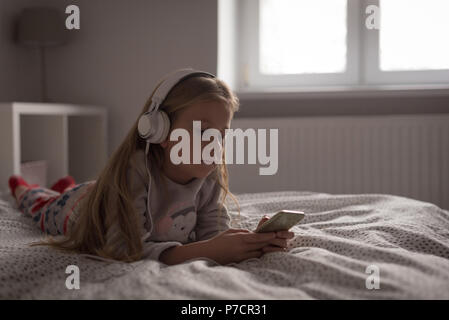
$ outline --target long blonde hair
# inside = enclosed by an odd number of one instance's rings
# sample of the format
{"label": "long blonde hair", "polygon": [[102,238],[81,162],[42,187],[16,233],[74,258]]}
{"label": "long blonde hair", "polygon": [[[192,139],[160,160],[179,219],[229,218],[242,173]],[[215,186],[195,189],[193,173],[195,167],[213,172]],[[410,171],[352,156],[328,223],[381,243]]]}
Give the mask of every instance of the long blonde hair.
{"label": "long blonde hair", "polygon": [[[82,202],[78,219],[68,231],[63,240],[51,238],[36,244],[43,244],[67,251],[97,255],[101,257],[130,262],[142,259],[143,247],[141,237],[139,233],[141,222],[133,205],[133,197],[130,192],[127,180],[127,171],[131,157],[136,151],[145,149],[146,142],[138,136],[137,119],[124,140],[115,151],[93,185],[86,199]],[[217,78],[205,77],[201,75],[194,75],[186,78],[173,87],[161,107],[168,115],[172,122],[180,110],[201,101],[222,101],[230,110],[232,114],[239,110],[239,100],[226,83]],[[236,199],[229,190],[227,168],[224,162],[225,156],[223,151],[223,164],[218,165],[213,173],[222,190],[221,195],[221,206],[223,206],[228,195],[238,204]],[[151,164],[161,168],[163,159],[163,148],[158,144],[152,144],[150,148],[150,158]],[[154,93],[164,80],[163,78],[157,86],[145,104],[139,116],[148,110]],[[111,228],[116,228],[120,236],[113,239],[107,239],[106,235]],[[123,240],[126,244],[126,250],[122,250]]]}

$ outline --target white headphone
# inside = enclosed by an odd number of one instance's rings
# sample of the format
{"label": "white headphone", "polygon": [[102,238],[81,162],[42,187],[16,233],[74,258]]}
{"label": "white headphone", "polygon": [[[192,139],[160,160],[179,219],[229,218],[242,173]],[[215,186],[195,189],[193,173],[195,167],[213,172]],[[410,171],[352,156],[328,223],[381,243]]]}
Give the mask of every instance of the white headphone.
{"label": "white headphone", "polygon": [[140,137],[150,143],[157,144],[163,142],[167,137],[170,127],[170,121],[168,115],[163,111],[159,109],[162,104],[173,87],[178,83],[189,76],[197,74],[208,75],[214,78],[216,77],[212,74],[207,72],[190,69],[182,69],[173,73],[166,79],[163,82],[154,93],[152,97],[150,106],[148,111],[143,114],[139,119],[138,126],[138,130]]}
{"label": "white headphone", "polygon": [[151,103],[149,109],[139,118],[138,125],[138,132],[140,137],[146,140],[145,160],[146,168],[149,177],[149,181],[147,199],[147,208],[151,224],[151,228],[148,234],[142,236],[145,238],[151,234],[153,227],[153,223],[151,215],[149,203],[151,184],[151,176],[147,162],[147,157],[150,143],[157,144],[161,143],[167,138],[170,127],[170,121],[167,113],[159,109],[162,104],[173,87],[187,77],[194,75],[207,75],[213,78],[217,77],[209,72],[190,69],[181,69],[169,75],[155,91],[151,99]]}

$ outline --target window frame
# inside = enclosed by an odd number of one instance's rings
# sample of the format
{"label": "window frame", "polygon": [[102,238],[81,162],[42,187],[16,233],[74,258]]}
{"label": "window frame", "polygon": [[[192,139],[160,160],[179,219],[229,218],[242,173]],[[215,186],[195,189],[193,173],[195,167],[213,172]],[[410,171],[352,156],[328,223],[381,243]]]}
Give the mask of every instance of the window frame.
{"label": "window frame", "polygon": [[379,0],[348,0],[347,9],[347,67],[345,72],[341,73],[302,74],[288,75],[268,75],[259,73],[259,0],[238,1],[238,15],[239,33],[238,37],[239,59],[238,63],[239,69],[239,86],[242,91],[259,91],[274,89],[289,90],[296,90],[301,88],[316,87],[320,88],[333,87],[364,87],[390,85],[433,85],[449,84],[449,70],[436,70],[384,71],[380,69],[379,52],[379,39],[380,31],[375,29],[369,29],[365,27],[365,21],[368,15],[365,11],[367,6],[372,5],[379,6]]}

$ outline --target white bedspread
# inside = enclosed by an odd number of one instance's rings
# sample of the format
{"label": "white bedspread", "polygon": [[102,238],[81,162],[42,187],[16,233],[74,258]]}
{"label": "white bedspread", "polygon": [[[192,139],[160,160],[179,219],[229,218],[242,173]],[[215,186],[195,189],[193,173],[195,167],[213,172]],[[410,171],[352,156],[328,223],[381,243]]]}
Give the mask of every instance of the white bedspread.
{"label": "white bedspread", "polygon": [[[281,209],[300,210],[307,212],[306,218],[292,230],[298,235],[290,244],[290,251],[286,253],[272,253],[264,255],[261,259],[253,259],[227,266],[221,266],[207,260],[195,260],[174,266],[167,266],[155,261],[141,261],[131,264],[96,261],[84,256],[63,254],[46,247],[28,247],[27,243],[40,239],[42,235],[29,218],[24,217],[6,201],[0,199],[0,298],[47,298],[66,299],[70,298],[169,299],[329,299],[342,298],[383,299],[424,298],[449,299],[449,213],[431,204],[389,195],[338,195],[304,192],[282,192],[239,195],[242,213],[238,225],[253,229],[263,214],[271,214]],[[68,265],[77,265],[80,270],[80,290],[67,290],[65,283],[68,276],[65,272]],[[366,284],[368,265],[379,270],[380,288],[368,290]]]}

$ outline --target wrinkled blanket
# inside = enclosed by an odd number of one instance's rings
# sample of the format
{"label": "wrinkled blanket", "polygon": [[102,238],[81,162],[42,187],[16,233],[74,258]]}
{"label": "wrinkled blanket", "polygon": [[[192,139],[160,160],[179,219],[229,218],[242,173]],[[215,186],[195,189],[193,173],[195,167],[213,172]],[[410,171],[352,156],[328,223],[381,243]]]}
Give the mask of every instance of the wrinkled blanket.
{"label": "wrinkled blanket", "polygon": [[[0,299],[52,298],[61,299],[111,299],[351,299],[355,298],[366,299],[449,299],[449,212],[428,203],[396,196],[375,194],[343,195],[290,191],[238,195],[241,213],[237,213],[236,206],[230,202],[228,208],[235,221],[235,226],[253,229],[264,214],[272,214],[281,209],[300,210],[307,214],[305,219],[291,230],[297,235],[289,244],[289,251],[265,254],[262,258],[246,260],[240,263],[223,266],[206,259],[191,260],[177,266],[167,266],[156,261],[144,260],[129,264],[116,262],[98,261],[86,256],[62,253],[46,247],[28,247],[28,243],[41,239],[43,233],[32,224],[31,219],[23,216],[5,196],[0,201]],[[66,286],[66,280],[73,273],[65,269],[70,265],[78,266],[80,274],[80,289],[69,290]]]}

